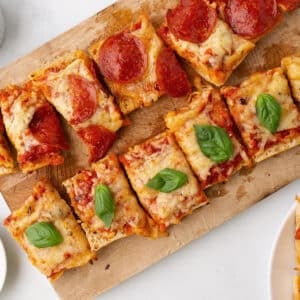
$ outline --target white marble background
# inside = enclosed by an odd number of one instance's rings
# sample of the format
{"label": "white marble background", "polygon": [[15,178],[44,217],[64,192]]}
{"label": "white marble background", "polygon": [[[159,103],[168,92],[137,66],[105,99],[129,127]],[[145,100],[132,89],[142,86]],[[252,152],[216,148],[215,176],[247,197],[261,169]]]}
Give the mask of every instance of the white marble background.
{"label": "white marble background", "polygon": [[[300,192],[300,179],[287,187],[269,197],[232,220],[155,265],[104,294],[101,299],[105,300],[120,299],[142,300],[159,299],[244,300],[268,300],[268,268],[272,245],[284,216],[293,202],[294,195]],[[6,32],[5,39],[0,49],[0,68],[25,54],[78,23],[114,1],[108,0],[50,0],[0,0],[0,5],[3,10],[6,23]],[[23,299],[39,300],[57,299],[55,292],[45,278],[29,264],[24,254],[10,238],[4,228],[0,224],[0,236],[4,243],[8,258],[8,276],[3,290],[0,294],[0,299],[10,300]],[[9,212],[4,201],[0,198],[0,222]]]}

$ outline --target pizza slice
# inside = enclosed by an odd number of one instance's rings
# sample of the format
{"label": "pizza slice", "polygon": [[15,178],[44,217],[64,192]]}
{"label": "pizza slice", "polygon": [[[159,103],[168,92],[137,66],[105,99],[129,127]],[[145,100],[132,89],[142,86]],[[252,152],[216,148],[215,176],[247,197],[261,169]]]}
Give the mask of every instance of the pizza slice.
{"label": "pizza slice", "polygon": [[289,86],[281,68],[276,68],[264,72],[256,73],[252,75],[238,86],[234,87],[225,87],[221,90],[227,101],[228,106],[232,116],[239,130],[250,156],[257,162],[258,162],[300,144],[300,116],[291,96]]}
{"label": "pizza slice", "polygon": [[54,280],[61,276],[65,270],[84,265],[94,258],[95,254],[91,251],[87,240],[85,236],[67,203],[60,197],[58,193],[50,184],[45,181],[39,181],[35,186],[31,195],[25,202],[22,207],[15,211],[5,219],[4,224],[11,234],[13,238],[17,241],[27,254],[32,264],[51,280]]}
{"label": "pizza slice", "polygon": [[82,51],[79,50],[71,54],[66,55],[45,69],[38,71],[31,75],[35,85],[41,88],[47,99],[73,128],[88,148],[91,162],[96,161],[104,156],[116,138],[116,132],[123,124],[122,117],[117,106],[115,105],[113,97],[106,92],[98,80],[95,73],[93,61]]}
{"label": "pizza slice", "polygon": [[197,176],[203,189],[215,184],[226,181],[232,175],[244,166],[249,166],[250,162],[244,149],[237,138],[235,132],[235,128],[225,104],[221,98],[219,91],[210,87],[205,87],[202,91],[191,94],[189,101],[189,106],[181,108],[177,111],[171,111],[165,117],[166,126],[173,132],[178,143],[185,155],[194,172]]}
{"label": "pizza slice", "polygon": [[[115,154],[111,153],[105,157],[92,165],[92,169],[81,171],[71,178],[64,181],[63,184],[71,200],[71,204],[82,223],[81,224],[85,232],[92,250],[96,251],[110,243],[118,239],[134,234],[156,237],[158,236],[157,227],[154,222],[150,219],[139,205],[136,198],[130,188],[124,173],[119,164],[118,158]],[[99,207],[102,205],[109,209],[105,211]]]}
{"label": "pizza slice", "polygon": [[181,1],[177,6],[167,12],[166,19],[159,29],[159,34],[172,49],[180,56],[190,63],[199,75],[209,82],[217,86],[223,85],[231,74],[255,46],[255,44],[235,34],[225,22],[218,17],[215,3],[211,4],[204,0]]}
{"label": "pizza slice", "polygon": [[165,47],[162,41],[157,34],[147,15],[141,15],[135,24],[121,32],[95,43],[90,47],[89,51],[96,62],[111,92],[115,95],[121,110],[125,115],[140,107],[145,106],[149,106],[158,99],[161,95],[166,94],[172,97],[180,97],[185,96],[190,92],[191,87],[186,74],[177,59],[172,50]]}
{"label": "pizza slice", "polygon": [[124,166],[132,186],[144,208],[160,226],[161,230],[165,230],[169,225],[179,223],[182,218],[197,208],[207,203],[207,199],[186,160],[183,154],[178,147],[172,134],[168,132],[164,132],[138,145],[131,147],[128,152],[121,155],[120,160]]}
{"label": "pizza slice", "polygon": [[287,77],[289,81],[293,96],[296,101],[300,104],[300,53],[298,54],[283,58],[281,63]]}
{"label": "pizza slice", "polygon": [[34,87],[31,81],[29,81],[20,86],[11,85],[0,91],[0,102],[4,125],[9,139],[17,151],[17,160],[22,171],[25,173],[31,172],[39,168],[50,165],[57,165],[62,164],[64,160],[61,151],[67,150],[69,146],[67,142],[57,114],[53,108],[46,100],[41,91]]}
{"label": "pizza slice", "polygon": [[8,145],[5,134],[5,130],[4,126],[1,111],[0,113],[0,176],[2,175],[9,174],[14,172],[14,161],[10,151]]}

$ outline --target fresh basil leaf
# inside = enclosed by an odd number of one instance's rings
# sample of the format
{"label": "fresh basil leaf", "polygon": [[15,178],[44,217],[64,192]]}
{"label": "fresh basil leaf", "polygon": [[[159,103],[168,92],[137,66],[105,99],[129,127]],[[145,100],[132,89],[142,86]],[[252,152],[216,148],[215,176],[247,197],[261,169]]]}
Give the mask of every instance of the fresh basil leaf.
{"label": "fresh basil leaf", "polygon": [[212,160],[217,163],[221,163],[227,161],[232,157],[233,153],[233,145],[231,140],[229,136],[226,131],[222,128],[217,126],[207,125],[194,125],[194,128],[198,144],[201,150],[204,155]]}
{"label": "fresh basil leaf", "polygon": [[39,223],[35,223],[27,228],[25,232],[26,238],[28,239],[29,243],[38,248],[44,248],[51,247],[55,246],[59,244],[63,241],[63,238],[59,231],[58,231],[52,223],[46,222],[37,222]]}
{"label": "fresh basil leaf", "polygon": [[272,95],[268,94],[261,94],[257,97],[256,106],[256,113],[260,123],[267,129],[272,133],[276,132],[279,126],[281,117],[281,107],[280,105]]}
{"label": "fresh basil leaf", "polygon": [[168,193],[173,191],[181,187],[187,183],[188,181],[188,176],[184,173],[180,171],[168,168],[165,168],[158,173],[151,179],[150,179],[146,185],[148,187],[157,190],[161,192]]}
{"label": "fresh basil leaf", "polygon": [[115,205],[112,194],[110,190],[107,186],[103,184],[100,184],[96,186],[94,198],[95,208],[96,215],[102,220],[108,229],[111,225],[112,221],[114,217],[115,207]]}

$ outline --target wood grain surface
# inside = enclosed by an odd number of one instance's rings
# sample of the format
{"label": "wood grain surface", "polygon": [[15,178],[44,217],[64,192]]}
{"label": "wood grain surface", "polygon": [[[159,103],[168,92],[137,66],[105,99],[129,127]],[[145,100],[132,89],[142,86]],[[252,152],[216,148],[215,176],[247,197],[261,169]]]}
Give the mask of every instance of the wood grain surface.
{"label": "wood grain surface", "polygon": [[[199,209],[192,215],[184,219],[182,223],[171,228],[169,237],[159,239],[154,241],[146,238],[134,236],[115,242],[99,252],[98,259],[93,265],[89,265],[66,272],[60,279],[53,284],[59,296],[63,299],[90,299],[139,272],[193,240],[198,238],[281,187],[300,177],[300,146],[291,150],[276,156],[261,163],[251,170],[243,171],[231,178],[229,182],[210,188],[207,193],[211,200],[210,204],[203,208]],[[173,6],[178,1],[170,0],[166,1],[152,0],[124,0],[116,3],[51,41],[24,57],[5,67],[0,70],[0,87],[25,80],[31,72],[50,62],[55,58],[75,49],[86,49],[94,41],[109,35],[123,28],[136,18],[140,12],[147,12],[156,26],[160,23],[168,8]],[[64,197],[66,192],[62,189],[61,181],[72,176],[79,170],[87,167],[87,151],[75,134],[69,127],[65,125],[69,137],[72,150],[65,155],[65,164],[61,166],[44,168],[28,175],[18,173],[0,178],[0,188],[11,210],[19,207],[30,193],[35,182],[42,177],[47,177],[61,193]],[[240,66],[230,78],[229,83],[234,85],[255,71],[265,70],[280,65],[281,58],[300,50],[300,8],[285,17],[283,23],[258,43],[256,48]],[[120,130],[113,150],[118,153],[125,151],[129,146],[140,142],[164,130],[163,116],[166,112],[182,106],[186,103],[186,99],[175,100],[167,97],[161,99],[151,107],[141,109],[129,115],[132,124]],[[110,268],[106,270],[106,264],[110,264]]]}

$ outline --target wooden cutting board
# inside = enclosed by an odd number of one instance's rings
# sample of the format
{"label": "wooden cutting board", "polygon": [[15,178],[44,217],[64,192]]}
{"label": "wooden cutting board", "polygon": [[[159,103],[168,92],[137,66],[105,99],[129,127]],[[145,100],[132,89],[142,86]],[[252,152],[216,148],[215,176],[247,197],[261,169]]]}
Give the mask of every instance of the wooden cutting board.
{"label": "wooden cutting board", "polygon": [[[229,182],[211,188],[207,192],[211,200],[210,204],[198,210],[192,215],[184,219],[182,223],[171,228],[169,237],[153,240],[136,236],[117,241],[100,251],[96,262],[67,272],[57,281],[53,285],[61,299],[89,299],[101,293],[146,268],[190,242],[208,232],[281,187],[300,177],[300,146],[291,150],[276,156],[261,163],[251,170],[243,171],[231,178]],[[36,69],[69,51],[77,49],[86,49],[95,40],[109,35],[123,28],[136,18],[140,12],[148,12],[156,26],[160,23],[168,8],[173,6],[178,1],[170,0],[166,1],[154,0],[124,0],[116,3],[63,34],[52,40],[31,53],[0,70],[0,87],[25,80],[28,74]],[[255,71],[268,69],[280,65],[281,58],[300,50],[300,8],[285,17],[284,22],[265,38],[260,41],[255,49],[234,73],[230,79],[229,84],[235,84]],[[87,167],[87,154],[85,148],[70,128],[66,127],[70,139],[72,151],[65,156],[65,164],[61,166],[44,168],[29,175],[19,173],[0,178],[0,188],[11,210],[19,207],[30,193],[34,183],[41,177],[47,177],[65,197],[65,192],[60,185],[61,181],[72,176],[80,169]],[[133,124],[119,131],[119,138],[112,149],[118,153],[125,151],[129,146],[140,142],[155,134],[159,133],[165,128],[163,118],[165,113],[186,104],[186,99],[176,100],[164,97],[151,107],[138,110],[129,116]],[[105,267],[110,264],[109,270]]]}

